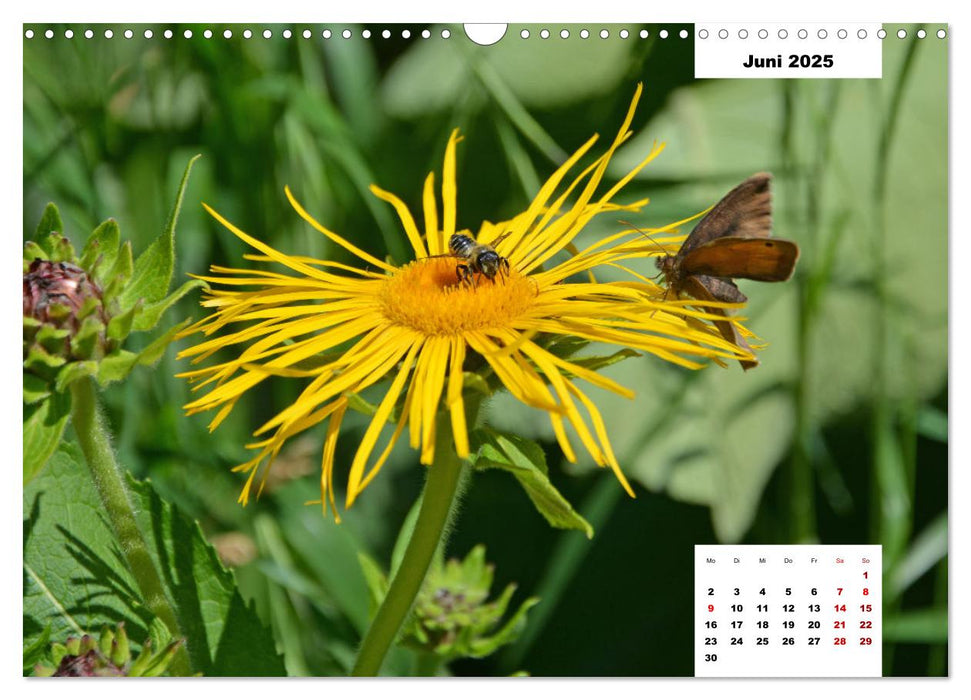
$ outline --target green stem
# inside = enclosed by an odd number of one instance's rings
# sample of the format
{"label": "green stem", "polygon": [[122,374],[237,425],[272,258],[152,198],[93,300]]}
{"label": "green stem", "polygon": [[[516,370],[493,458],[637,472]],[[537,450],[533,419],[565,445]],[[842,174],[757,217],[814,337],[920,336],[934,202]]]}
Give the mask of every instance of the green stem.
{"label": "green stem", "polygon": [[365,636],[352,672],[353,676],[377,676],[387,653],[410,610],[425,578],[430,564],[446,530],[461,479],[462,463],[455,454],[450,423],[444,413],[438,420],[434,463],[430,465],[417,521],[401,563],[385,597]]}
{"label": "green stem", "polygon": [[[111,526],[116,536],[127,564],[142,594],[145,606],[166,625],[174,637],[182,636],[175,614],[150,554],[150,550],[136,521],[134,509],[121,467],[115,460],[109,437],[99,410],[92,380],[85,378],[71,383],[72,401],[72,422],[84,455]],[[189,658],[183,644],[169,668],[173,675],[187,676],[191,674]]]}

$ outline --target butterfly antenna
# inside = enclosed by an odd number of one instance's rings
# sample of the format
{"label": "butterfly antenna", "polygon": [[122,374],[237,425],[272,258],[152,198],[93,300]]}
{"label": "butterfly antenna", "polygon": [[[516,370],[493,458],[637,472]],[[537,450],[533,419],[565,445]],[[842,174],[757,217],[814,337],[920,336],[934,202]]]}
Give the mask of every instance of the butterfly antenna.
{"label": "butterfly antenna", "polygon": [[668,255],[667,250],[656,241],[652,236],[633,224],[625,220],[618,220],[622,225],[629,226],[654,244],[663,255]]}

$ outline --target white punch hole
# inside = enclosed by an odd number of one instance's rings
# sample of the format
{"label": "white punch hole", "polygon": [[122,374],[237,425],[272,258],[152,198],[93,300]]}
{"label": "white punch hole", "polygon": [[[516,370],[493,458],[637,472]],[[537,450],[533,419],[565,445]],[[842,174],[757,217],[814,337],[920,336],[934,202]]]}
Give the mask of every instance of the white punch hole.
{"label": "white punch hole", "polygon": [[495,44],[503,38],[507,30],[508,24],[488,23],[463,24],[466,36],[472,41],[478,45],[487,46]]}

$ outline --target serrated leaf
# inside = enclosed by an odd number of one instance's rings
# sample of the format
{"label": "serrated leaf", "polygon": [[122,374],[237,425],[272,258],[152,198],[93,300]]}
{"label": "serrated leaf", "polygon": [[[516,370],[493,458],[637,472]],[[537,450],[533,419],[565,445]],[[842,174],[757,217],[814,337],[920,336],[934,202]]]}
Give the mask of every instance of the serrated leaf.
{"label": "serrated leaf", "polygon": [[593,528],[554,487],[547,476],[548,470],[542,448],[534,442],[513,434],[502,433],[486,428],[473,431],[473,443],[479,445],[473,463],[476,468],[498,468],[509,472],[517,479],[536,508],[553,527],[582,530],[590,539],[593,535]]}
{"label": "serrated leaf", "polygon": [[54,252],[53,242],[51,240],[51,233],[63,233],[64,227],[58,208],[53,202],[47,204],[35,231],[34,240],[47,254],[45,257],[49,259],[53,258]]}
{"label": "serrated leaf", "polygon": [[120,295],[120,302],[123,308],[128,308],[141,298],[148,304],[157,303],[165,297],[173,274],[175,253],[174,240],[175,229],[192,165],[201,156],[197,155],[190,160],[184,172],[168,222],[163,232],[135,261],[134,272],[130,281]]}
{"label": "serrated leaf", "polygon": [[25,484],[32,480],[43,468],[59,444],[70,414],[71,400],[69,395],[61,394],[53,394],[39,403],[24,407],[23,428],[23,480]]}
{"label": "serrated leaf", "polygon": [[105,274],[114,267],[120,248],[120,229],[115,219],[108,219],[99,225],[91,234],[85,244],[81,257],[81,267],[90,271],[100,284],[104,285],[109,278]]}
{"label": "serrated leaf", "polygon": [[[118,544],[104,517],[102,506],[78,447],[65,442],[51,460],[50,467],[24,490],[25,535],[24,540],[24,627],[26,643],[31,643],[48,624],[55,639],[98,629],[104,623],[124,622],[131,640],[144,640],[153,628],[153,619],[143,604],[139,590],[121,558]],[[129,480],[129,487],[138,525],[146,539],[151,556],[174,607],[194,672],[209,676],[274,676],[286,674],[282,661],[276,653],[272,637],[237,591],[233,574],[223,567],[196,523],[162,500],[148,483]]]}
{"label": "serrated leaf", "polygon": [[197,288],[208,287],[203,280],[189,280],[159,302],[142,307],[135,317],[132,331],[145,331],[153,329],[158,323],[165,311],[190,291]]}

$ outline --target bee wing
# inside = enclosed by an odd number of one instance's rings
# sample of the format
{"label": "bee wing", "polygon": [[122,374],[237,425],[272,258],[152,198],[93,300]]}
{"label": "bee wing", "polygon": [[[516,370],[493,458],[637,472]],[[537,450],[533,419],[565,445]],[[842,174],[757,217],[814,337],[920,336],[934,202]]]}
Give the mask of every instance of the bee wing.
{"label": "bee wing", "polygon": [[729,236],[752,238],[765,238],[771,234],[771,194],[770,189],[771,173],[756,173],[733,189],[706,214],[685,241],[678,253],[683,255],[698,247],[718,238]]}
{"label": "bee wing", "polygon": [[725,278],[740,278],[772,282],[785,281],[791,277],[799,254],[799,248],[794,242],[782,239],[734,237],[720,237],[688,252],[681,261],[682,275],[706,275]]}
{"label": "bee wing", "polygon": [[486,244],[494,248],[502,241],[506,238],[511,235],[512,231],[507,231]]}

